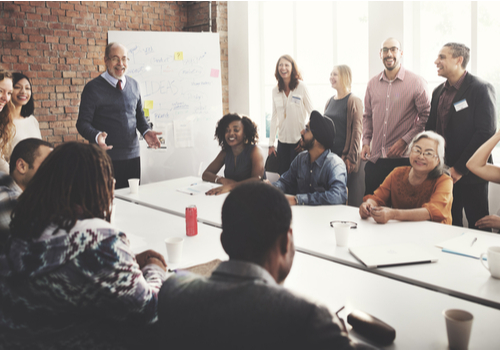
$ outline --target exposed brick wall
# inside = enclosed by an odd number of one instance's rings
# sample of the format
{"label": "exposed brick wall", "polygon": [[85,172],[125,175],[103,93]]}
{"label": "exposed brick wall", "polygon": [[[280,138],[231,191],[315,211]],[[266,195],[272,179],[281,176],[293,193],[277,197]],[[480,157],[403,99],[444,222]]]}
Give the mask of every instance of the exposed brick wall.
{"label": "exposed brick wall", "polygon": [[[35,115],[39,121],[42,135],[47,141],[57,144],[67,141],[82,140],[75,127],[81,93],[85,84],[105,70],[103,59],[108,30],[175,31],[182,31],[188,22],[188,9],[196,7],[208,9],[208,2],[194,3],[188,7],[182,2],[129,1],[125,2],[33,2],[0,2],[0,68],[12,71],[21,71],[32,79],[35,102]],[[227,111],[227,23],[224,28],[226,40],[225,58],[221,58],[223,72],[224,110]],[[225,8],[225,14],[218,14],[222,18],[227,18],[227,2],[216,2],[212,2],[212,8]],[[209,17],[206,11],[205,23]],[[202,31],[201,27],[192,31]]]}

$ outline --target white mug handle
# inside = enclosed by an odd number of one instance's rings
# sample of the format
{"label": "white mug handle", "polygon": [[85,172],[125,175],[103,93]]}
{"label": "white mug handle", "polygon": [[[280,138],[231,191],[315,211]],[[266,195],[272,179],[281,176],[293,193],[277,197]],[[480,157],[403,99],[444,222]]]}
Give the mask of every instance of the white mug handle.
{"label": "white mug handle", "polygon": [[484,255],[485,257],[486,253],[482,253],[480,256],[480,261],[483,266],[489,271],[489,267],[486,266],[484,262],[483,257]]}

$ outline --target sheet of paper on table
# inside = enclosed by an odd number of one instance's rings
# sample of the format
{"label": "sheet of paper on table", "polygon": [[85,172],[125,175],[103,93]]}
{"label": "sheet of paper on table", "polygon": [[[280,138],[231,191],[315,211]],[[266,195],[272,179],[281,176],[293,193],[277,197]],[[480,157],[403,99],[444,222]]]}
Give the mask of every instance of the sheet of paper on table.
{"label": "sheet of paper on table", "polygon": [[443,252],[455,254],[473,258],[479,259],[481,254],[486,252],[489,246],[500,246],[500,237],[481,234],[482,233],[476,234],[472,232],[465,232],[461,235],[437,244],[436,247],[441,248]]}
{"label": "sheet of paper on table", "polygon": [[192,184],[191,186],[184,188],[177,189],[177,191],[191,195],[199,195],[204,194],[208,191],[216,187],[220,186],[220,184],[211,183],[205,182],[200,183]]}

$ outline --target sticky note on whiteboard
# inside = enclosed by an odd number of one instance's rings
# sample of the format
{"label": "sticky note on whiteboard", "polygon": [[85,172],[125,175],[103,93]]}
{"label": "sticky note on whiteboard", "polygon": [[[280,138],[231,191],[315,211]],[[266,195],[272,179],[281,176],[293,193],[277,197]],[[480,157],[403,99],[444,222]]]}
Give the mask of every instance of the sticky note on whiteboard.
{"label": "sticky note on whiteboard", "polygon": [[174,58],[176,61],[179,60],[183,60],[183,52],[175,52],[174,54]]}
{"label": "sticky note on whiteboard", "polygon": [[144,105],[144,109],[153,109],[153,100],[146,100]]}
{"label": "sticky note on whiteboard", "polygon": [[149,115],[149,109],[145,108],[144,109],[144,113],[145,117],[148,117]]}
{"label": "sticky note on whiteboard", "polygon": [[217,78],[219,75],[219,70],[217,69],[211,69],[211,72],[210,77]]}

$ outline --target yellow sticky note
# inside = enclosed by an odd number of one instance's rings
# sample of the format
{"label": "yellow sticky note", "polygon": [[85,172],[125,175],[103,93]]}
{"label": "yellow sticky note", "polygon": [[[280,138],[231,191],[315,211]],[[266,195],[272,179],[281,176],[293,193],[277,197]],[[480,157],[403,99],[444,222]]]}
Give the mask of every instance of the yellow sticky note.
{"label": "yellow sticky note", "polygon": [[183,52],[175,52],[174,55],[175,60],[183,60]]}
{"label": "yellow sticky note", "polygon": [[153,100],[146,100],[145,102],[144,109],[153,109]]}
{"label": "yellow sticky note", "polygon": [[144,108],[144,113],[145,117],[148,117],[149,115],[149,109]]}

